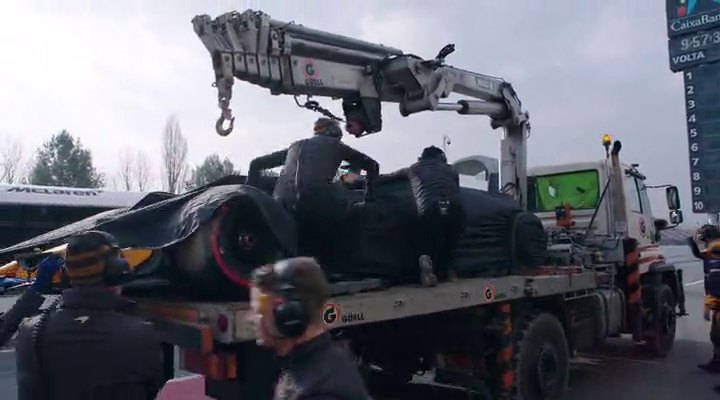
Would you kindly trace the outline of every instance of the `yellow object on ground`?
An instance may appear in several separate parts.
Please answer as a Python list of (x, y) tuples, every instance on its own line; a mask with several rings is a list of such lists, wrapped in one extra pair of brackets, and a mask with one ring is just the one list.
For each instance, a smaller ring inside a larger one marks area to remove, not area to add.
[[(64, 259), (67, 243), (38, 253), (29, 259), (16, 260), (8, 263), (0, 267), (0, 277), (11, 277), (21, 279), (34, 279), (36, 272), (35, 265), (28, 266), (28, 264), (35, 264), (51, 254), (56, 254)], [(132, 271), (152, 257), (154, 251), (150, 249), (141, 249), (127, 248), (121, 250), (121, 255), (128, 263), (130, 270)], [(61, 283), (61, 274), (57, 273), (52, 282), (57, 283)]]

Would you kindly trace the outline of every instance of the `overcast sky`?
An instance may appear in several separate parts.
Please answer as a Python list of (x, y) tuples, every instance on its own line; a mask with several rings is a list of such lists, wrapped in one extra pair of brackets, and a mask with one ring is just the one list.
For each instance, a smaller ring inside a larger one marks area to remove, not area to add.
[[(275, 18), (388, 45), (429, 58), (447, 43), (455, 43), (456, 51), (447, 61), (454, 66), (501, 77), (512, 83), (530, 114), (533, 129), (529, 144), (530, 166), (603, 158), (600, 136), (604, 131), (623, 141), (624, 162), (638, 162), (651, 183), (674, 183), (680, 187), (687, 220), (705, 218), (690, 212), (688, 165), (681, 75), (669, 72), (663, 1), (656, 0), (456, 1), (441, 3), (429, 0), (361, 1), (234, 1), (228, 0), (168, 1), (53, 1), (3, 0), (0, 5), (3, 22), (0, 26), (0, 136), (22, 138), (29, 152), (60, 129), (66, 128), (92, 150), (96, 167), (110, 176), (117, 171), (118, 153), (128, 147), (141, 148), (154, 159), (156, 179), (159, 174), (160, 136), (168, 114), (176, 114), (189, 144), (189, 161), (195, 165), (212, 152), (228, 157), (244, 171), (253, 156), (280, 148), (308, 134), (317, 114), (297, 108), (291, 97), (273, 97), (266, 91), (238, 81), (231, 105), (237, 117), (235, 131), (224, 139), (213, 131), (218, 112), (209, 54), (192, 30), (191, 18), (198, 14), (218, 15), (234, 9), (259, 8)], [(384, 106), (384, 132), (363, 139), (347, 138), (346, 142), (376, 157), (385, 172), (408, 164), (429, 144), (440, 145), (443, 133), (451, 136), (450, 159), (478, 153), (496, 156), (500, 131), (492, 131), (485, 117), (461, 117), (451, 112), (400, 117), (396, 105)], [(667, 215), (661, 191), (652, 198), (656, 214)], [(339, 104), (323, 103), (339, 113)]]

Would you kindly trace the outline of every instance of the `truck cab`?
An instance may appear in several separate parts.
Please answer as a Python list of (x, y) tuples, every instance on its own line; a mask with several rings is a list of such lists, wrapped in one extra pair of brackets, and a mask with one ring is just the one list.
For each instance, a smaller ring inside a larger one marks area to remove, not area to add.
[[(671, 185), (649, 186), (646, 182), (647, 177), (639, 171), (637, 164), (622, 164), (623, 175), (621, 186), (607, 185), (612, 169), (610, 158), (604, 160), (535, 167), (528, 170), (528, 211), (535, 213), (541, 220), (546, 230), (550, 231), (558, 228), (558, 210), (566, 206), (570, 208), (571, 216), (569, 229), (575, 231), (586, 231), (592, 221), (591, 234), (605, 236), (620, 235), (636, 239), (640, 248), (647, 249), (659, 245), (661, 231), (679, 225), (683, 219), (680, 209), (676, 187)], [(476, 155), (462, 158), (453, 163), (460, 176), (461, 186), (497, 192), (497, 160), (489, 157)], [(665, 186), (668, 207), (670, 211), (669, 220), (655, 217), (647, 190)], [(613, 214), (613, 201), (623, 201), (627, 223), (623, 233), (618, 231)], [(622, 193), (615, 193), (619, 187)]]
[(586, 230), (592, 220), (591, 232), (598, 235), (615, 235), (612, 213), (612, 199), (625, 199), (624, 206), (627, 218), (627, 236), (637, 239), (641, 248), (657, 244), (660, 238), (660, 230), (669, 228), (666, 220), (654, 218), (646, 183), (646, 177), (639, 172), (636, 165), (622, 165), (623, 169), (622, 195), (618, 196), (612, 193), (612, 188), (608, 188), (605, 201), (601, 201), (602, 192), (610, 174), (610, 166), (604, 161), (589, 162), (531, 168), (529, 175), (529, 195), (528, 208), (542, 219), (545, 228), (550, 229), (556, 225), (556, 210), (568, 204), (572, 211), (572, 230)]
[[(564, 266), (583, 256), (574, 249), (581, 243), (586, 246), (596, 246), (603, 255), (596, 262), (615, 260), (617, 275), (613, 286), (619, 289), (619, 295), (627, 301), (627, 306), (619, 310), (622, 328), (615, 333), (631, 333), (636, 341), (650, 343), (652, 350), (658, 354), (667, 354), (674, 338), (674, 308), (678, 307), (680, 315), (686, 315), (681, 271), (663, 256), (659, 243), (662, 231), (679, 225), (683, 220), (677, 187), (670, 185), (650, 186), (636, 164), (622, 164), (619, 159), (620, 143), (616, 141), (613, 153), (607, 152), (607, 159), (530, 168), (527, 175), (527, 210), (539, 217), (548, 236), (548, 257)], [(478, 175), (492, 168), (481, 168), (477, 165), (480, 159), (476, 157), (467, 157), (453, 163), (460, 176), (467, 175), (461, 182), (470, 182), (477, 189)], [(668, 220), (654, 217), (647, 190), (665, 187), (667, 206), (670, 211)], [(609, 149), (609, 137), (602, 142)], [(653, 340), (646, 332), (656, 332)], [(645, 317), (652, 314), (659, 315), (654, 319)]]

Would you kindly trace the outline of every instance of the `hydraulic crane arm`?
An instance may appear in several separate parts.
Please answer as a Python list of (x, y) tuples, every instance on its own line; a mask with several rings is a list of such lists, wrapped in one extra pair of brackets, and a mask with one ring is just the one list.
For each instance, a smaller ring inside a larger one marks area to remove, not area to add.
[[(460, 114), (490, 116), (492, 129), (503, 127), (505, 131), (501, 146), (500, 168), (503, 191), (511, 191), (525, 207), (526, 167), (526, 138), (530, 128), (528, 116), (510, 84), (501, 79), (456, 68), (444, 64), (445, 57), (454, 51), (454, 45), (447, 45), (434, 59), (426, 60), (397, 49), (309, 28), (297, 24), (275, 20), (261, 11), (248, 10), (242, 13), (230, 12), (213, 19), (206, 15), (196, 16), (192, 21), (196, 33), (212, 56), (219, 106), (223, 112), (215, 125), (219, 134), (226, 135), (233, 129), (234, 121), (229, 105), (235, 78), (269, 89), (272, 94), (319, 96), (341, 99), (346, 122), (360, 127), (351, 133), (359, 137), (382, 130), (381, 102), (398, 102), (401, 115), (406, 116), (423, 111), (455, 111)], [(439, 101), (456, 92), (470, 98), (453, 103)], [(314, 102), (308, 101), (304, 106), (340, 120)], [(231, 125), (226, 129), (222, 126), (227, 120)]]

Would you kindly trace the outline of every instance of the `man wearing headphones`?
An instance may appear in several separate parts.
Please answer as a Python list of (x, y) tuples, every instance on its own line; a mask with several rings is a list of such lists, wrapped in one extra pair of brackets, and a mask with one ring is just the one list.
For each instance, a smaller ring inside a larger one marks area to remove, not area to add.
[(341, 187), (332, 183), (342, 162), (346, 161), (367, 172), (368, 186), (372, 183), (379, 173), (379, 165), (374, 159), (350, 147), (342, 142), (342, 130), (337, 121), (326, 118), (320, 118), (315, 122), (313, 137), (296, 141), (287, 149), (254, 159), (251, 163), (248, 174), (248, 184), (253, 185), (259, 180), (261, 170), (284, 165), (276, 184), (273, 195), (286, 209), (296, 215), (297, 220), (300, 249), (308, 255), (316, 256), (323, 262), (325, 257), (331, 255), (327, 243), (337, 236), (334, 233), (346, 210), (347, 204), (342, 199)]
[(272, 349), (278, 355), (282, 369), (280, 378), (276, 386), (274, 399), (313, 400), (368, 400), (369, 396), (357, 368), (348, 355), (332, 343), (330, 334), (326, 331), (322, 317), (323, 307), (329, 295), (329, 285), (321, 268), (313, 258), (297, 257), (259, 268), (254, 272), (251, 302), (255, 316), (257, 341), (258, 345)]
[(154, 399), (164, 383), (162, 351), (154, 330), (150, 324), (136, 317), (124, 314), (132, 304), (120, 296), (117, 288), (128, 268), (128, 263), (121, 257), (119, 245), (113, 236), (103, 231), (89, 231), (71, 238), (66, 249), (65, 270), (70, 285), (50, 308), (38, 316), (26, 321), (19, 329), (16, 348), (18, 393), (19, 400), (100, 399), (117, 398)]
[(450, 254), (464, 228), (464, 210), (460, 199), (459, 175), (452, 166), (447, 163), (447, 158), (442, 150), (433, 145), (424, 149), (417, 162), (409, 167), (379, 177), (379, 181), (390, 181), (398, 179), (408, 179), (411, 185), (417, 208), (418, 224), (416, 242), (421, 283), (425, 286), (435, 286), (439, 274), (441, 278), (453, 278), (453, 272), (449, 269)]

